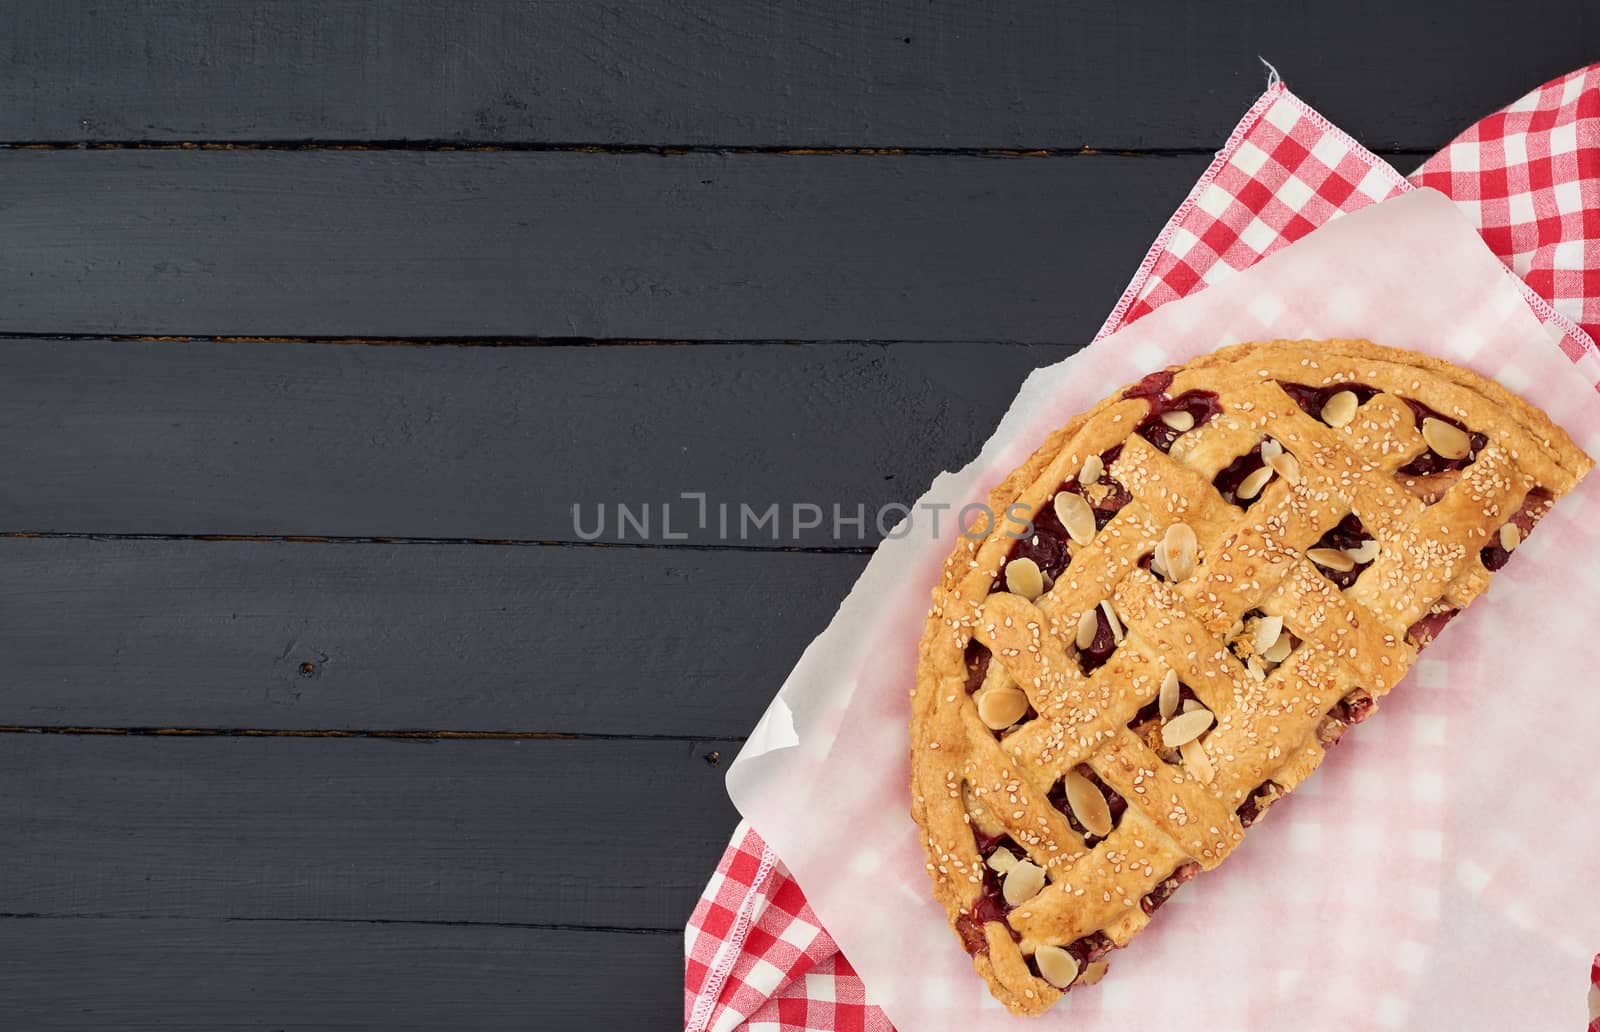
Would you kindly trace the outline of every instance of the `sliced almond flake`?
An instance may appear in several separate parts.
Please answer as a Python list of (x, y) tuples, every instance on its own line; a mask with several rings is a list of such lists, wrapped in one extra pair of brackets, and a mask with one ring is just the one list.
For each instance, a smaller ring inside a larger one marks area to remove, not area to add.
[(1376, 539), (1368, 539), (1359, 546), (1342, 550), (1356, 566), (1372, 562), (1377, 558), (1380, 546)]
[(1179, 676), (1175, 670), (1169, 670), (1166, 675), (1161, 686), (1158, 698), (1158, 711), (1162, 720), (1170, 719), (1176, 711), (1179, 703), (1181, 687)]
[(1040, 973), (1044, 979), (1058, 988), (1064, 989), (1070, 986), (1079, 974), (1079, 966), (1077, 960), (1067, 951), (1057, 946), (1041, 945), (1035, 949), (1034, 957)]
[(1471, 444), (1469, 436), (1457, 427), (1436, 418), (1428, 417), (1422, 421), (1421, 433), (1424, 440), (1430, 449), (1444, 458), (1452, 460), (1464, 458), (1470, 453)]
[(1073, 771), (1068, 771), (1062, 779), (1066, 798), (1073, 815), (1080, 825), (1093, 836), (1102, 838), (1110, 834), (1113, 824), (1108, 805), (1098, 788), (1085, 777)]
[(1179, 748), (1186, 742), (1193, 741), (1211, 727), (1214, 721), (1214, 715), (1209, 710), (1197, 709), (1177, 716), (1162, 726), (1162, 741), (1167, 748)]
[(1108, 969), (1108, 961), (1098, 960), (1087, 965), (1078, 980), (1078, 985), (1091, 986), (1101, 980)]
[(1084, 486), (1097, 482), (1104, 475), (1105, 467), (1102, 458), (1098, 455), (1090, 455), (1084, 462), (1078, 476), (1079, 483)]
[(1341, 550), (1330, 548), (1311, 548), (1305, 553), (1307, 558), (1317, 565), (1339, 572), (1347, 572), (1353, 570), (1357, 564), (1353, 557)]
[(1100, 607), (1105, 614), (1113, 637), (1114, 644), (1120, 645), (1124, 639), (1124, 629), (1109, 599), (1100, 602)]
[(1330, 426), (1337, 428), (1345, 426), (1352, 421), (1359, 405), (1359, 400), (1356, 394), (1350, 391), (1340, 391), (1331, 396), (1321, 410), (1321, 419)]
[(1300, 480), (1300, 467), (1297, 459), (1291, 454), (1286, 452), (1274, 455), (1267, 459), (1267, 464), (1290, 484), (1298, 484)]
[(1030, 861), (1020, 860), (1005, 874), (1002, 886), (1002, 895), (1006, 902), (1012, 906), (1021, 905), (1039, 893), (1045, 884), (1045, 873), (1043, 869)]
[(1175, 582), (1180, 582), (1194, 575), (1198, 545), (1194, 530), (1187, 523), (1177, 522), (1168, 527), (1157, 551), (1163, 554), (1166, 577)]
[(1159, 542), (1156, 548), (1152, 551), (1150, 568), (1152, 572), (1156, 573), (1164, 578), (1168, 576), (1164, 556), (1164, 551)]
[(1081, 495), (1067, 491), (1061, 491), (1054, 498), (1054, 511), (1073, 542), (1080, 545), (1086, 545), (1093, 539), (1096, 528), (1095, 516), (1092, 507)]
[(1270, 465), (1265, 465), (1245, 477), (1241, 482), (1235, 492), (1235, 496), (1240, 499), (1246, 500), (1256, 497), (1272, 477), (1275, 472)]
[(1204, 708), (1203, 704), (1194, 698), (1182, 700), (1182, 712), (1190, 712), (1195, 710)]
[(1202, 783), (1209, 784), (1214, 780), (1215, 773), (1213, 767), (1202, 743), (1197, 740), (1192, 740), (1183, 744), (1179, 749), (1184, 764)]
[(1267, 438), (1262, 443), (1260, 451), (1260, 455), (1264, 461), (1269, 461), (1272, 457), (1283, 454), (1282, 445), (1275, 439), (1271, 438)]
[(1192, 429), (1195, 423), (1193, 415), (1185, 410), (1173, 410), (1162, 413), (1161, 420), (1168, 427), (1181, 433)]
[(1018, 863), (1018, 858), (1008, 849), (1000, 846), (987, 860), (988, 866), (998, 873), (1003, 875), (1011, 870)]
[(1501, 526), (1498, 533), (1498, 538), (1500, 546), (1504, 551), (1511, 552), (1520, 544), (1522, 535), (1519, 527), (1513, 523), (1508, 523)]
[(1246, 669), (1255, 679), (1264, 681), (1266, 676), (1266, 672), (1258, 657), (1251, 655), (1246, 663)]
[(1271, 663), (1280, 664), (1289, 656), (1292, 646), (1292, 641), (1290, 633), (1285, 630), (1273, 645), (1262, 653), (1262, 659)]
[(1008, 589), (1013, 593), (1031, 601), (1037, 599), (1044, 591), (1043, 574), (1036, 562), (1030, 558), (1023, 557), (1012, 560), (1008, 563), (1005, 570), (1005, 577)]
[(1003, 688), (982, 693), (977, 702), (977, 707), (980, 718), (990, 729), (998, 731), (1010, 727), (1025, 716), (1029, 703), (1026, 694), (1017, 688)]
[(1083, 612), (1078, 623), (1076, 634), (1076, 644), (1079, 650), (1086, 650), (1091, 646), (1097, 632), (1098, 627), (1097, 608), (1092, 607)]
[(1258, 654), (1263, 653), (1277, 641), (1283, 630), (1283, 620), (1281, 616), (1264, 616), (1258, 620), (1254, 629), (1253, 638), (1254, 651)]

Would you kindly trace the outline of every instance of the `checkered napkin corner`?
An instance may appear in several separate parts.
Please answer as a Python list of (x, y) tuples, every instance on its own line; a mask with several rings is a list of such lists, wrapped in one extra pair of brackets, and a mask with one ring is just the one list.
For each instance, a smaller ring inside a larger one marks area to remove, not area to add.
[(1245, 116), (1156, 241), (1095, 339), (1108, 335), (1166, 303), (1226, 278), (1335, 218), (1420, 186), (1436, 188), (1458, 204), (1518, 280), (1525, 297), (1573, 362), (1596, 355), (1590, 329), (1600, 329), (1600, 65), (1591, 65), (1554, 80), (1467, 130), (1407, 180), (1279, 83), (1275, 81)]
[[(1407, 180), (1275, 81), (1245, 116), (1158, 238), (1098, 336), (1105, 336), (1166, 303), (1211, 285), (1338, 217), (1417, 186), (1434, 187), (1460, 204), (1511, 271), (1524, 278), (1523, 295), (1572, 362), (1595, 362), (1596, 350), (1588, 330), (1600, 330), (1600, 64), (1555, 80), (1471, 128)], [(881, 1010), (866, 1001), (865, 987), (814, 915), (792, 877), (748, 824), (741, 823), (686, 928), (685, 1032), (856, 1032), (894, 1032)], [(1592, 977), (1600, 995), (1599, 956)], [(1600, 1032), (1600, 1018), (1594, 1019), (1588, 1032)]]
[(1275, 81), (1249, 110), (1153, 244), (1131, 282), (1095, 339), (1107, 336), (1165, 304), (1223, 280), (1335, 218), (1410, 189), (1402, 176)]
[(1410, 176), (1415, 185), (1435, 188), (1452, 199), (1478, 227), (1489, 247), (1558, 313), (1577, 324), (1591, 337), (1600, 332), (1600, 64), (1584, 67), (1548, 83), (1469, 128)]
[(864, 985), (816, 918), (795, 881), (747, 822), (741, 822), (689, 921), (686, 932), (685, 1032), (728, 1032), (741, 1027), (754, 1031), (809, 1029), (843, 1032), (894, 1032), (881, 1011), (866, 1003)]

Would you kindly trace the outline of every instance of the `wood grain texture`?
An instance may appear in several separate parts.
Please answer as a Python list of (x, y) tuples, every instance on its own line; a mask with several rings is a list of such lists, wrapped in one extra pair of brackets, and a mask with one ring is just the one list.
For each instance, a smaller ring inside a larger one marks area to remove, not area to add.
[[(683, 925), (738, 820), (724, 793), (722, 774), (736, 747), (728, 742), (507, 740), (488, 741), (8, 734), (0, 751), (0, 827), (5, 828), (6, 877), (0, 881), (0, 914), (473, 922), (667, 929)], [(715, 749), (725, 761), (713, 766), (702, 757)]]
[(1257, 55), (1273, 60), (1298, 90), (1369, 145), (1435, 149), (1456, 130), (1545, 80), (1593, 58), (1600, 17), (1594, 6), (1544, 0), (1519, 4), (1514, 17), (1488, 9), (1443, 17), (1428, 0), (1327, 5), (1251, 0), (1221, 9), (1187, 0), (1142, 3), (1137, 13), (1115, 0), (1065, 4), (1044, 0), (1003, 6), (838, 0), (779, 6), (724, 0), (628, 0), (600, 5), (475, 2), (304, 0), (262, 5), (161, 0), (105, 5), (88, 0), (61, 0), (21, 7), (0, 41), (0, 137), (16, 140), (465, 140), (507, 143), (819, 147), (1214, 148), (1264, 83)]
[(146, 919), (0, 918), (0, 996), (5, 1000), (7, 1027), (30, 1032), (215, 1032), (220, 1029), (310, 1032), (437, 1032), (443, 1028), (479, 1032), (576, 1032), (671, 1028), (682, 1008), (681, 937), (677, 934), (634, 934), (506, 927), (324, 922)]
[[(958, 468), (977, 453), (1028, 372), (1070, 353), (1067, 347), (937, 343), (614, 347), (424, 347), (286, 343), (11, 340), (0, 343), (0, 434), (8, 443), (6, 487), (0, 489), (0, 532), (127, 534), (253, 534), (739, 545), (751, 547), (871, 547), (900, 514), (890, 503), (910, 504), (941, 470)], [(758, 523), (773, 504), (779, 518)]]
[(876, 157), (694, 154), (675, 156), (519, 152), (0, 150), (0, 179), (15, 202), (0, 206), (0, 332), (428, 337), (515, 336), (610, 338), (1083, 341), (1096, 331), (1153, 237), (1207, 163), (1204, 156), (1121, 158)]
[[(0, 655), (6, 656), (6, 677), (0, 685), (0, 726), (576, 733), (729, 737), (747, 734), (809, 641), (824, 628), (868, 557), (862, 555), (662, 549), (101, 540), (0, 539)], [(400, 750), (375, 753), (399, 762), (414, 754)]]

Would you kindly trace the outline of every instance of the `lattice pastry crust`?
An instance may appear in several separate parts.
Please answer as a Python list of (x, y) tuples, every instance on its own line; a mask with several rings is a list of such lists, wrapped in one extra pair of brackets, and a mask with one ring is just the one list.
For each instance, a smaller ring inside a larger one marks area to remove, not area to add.
[(1472, 372), (1432, 358), (1359, 340), (1241, 343), (1149, 377), (1068, 422), (990, 494), (989, 510), (1001, 516), (984, 539), (964, 538), (945, 564), (921, 646), (911, 723), (913, 815), (921, 828), (935, 894), (992, 993), (1015, 1013), (1040, 1014), (1070, 988), (1099, 980), (1107, 951), (1125, 945), (1182, 882), (1221, 863), (1269, 804), (1304, 780), (1346, 728), (1365, 719), (1449, 618), (1475, 598), (1537, 520), (1592, 467), (1591, 460), (1538, 409)]

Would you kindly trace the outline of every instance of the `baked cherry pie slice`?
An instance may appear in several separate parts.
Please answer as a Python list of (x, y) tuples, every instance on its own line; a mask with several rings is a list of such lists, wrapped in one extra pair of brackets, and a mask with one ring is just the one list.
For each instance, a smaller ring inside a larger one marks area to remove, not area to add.
[(964, 538), (946, 563), (920, 649), (911, 727), (913, 814), (921, 828), (935, 894), (992, 993), (1015, 1013), (1039, 1014), (1069, 989), (1100, 980), (1108, 951), (1124, 946), (1183, 883), (1221, 863), (1268, 808), (1312, 772), (1339, 737), (1366, 717), (1452, 617), (1479, 595), (1555, 500), (1575, 485), (1593, 464), (1540, 410), (1472, 372), (1432, 358), (1356, 340), (1242, 343), (1147, 377), (1061, 427), (989, 496), (991, 513), (1032, 514), (1026, 525), (1001, 517), (983, 539)]

